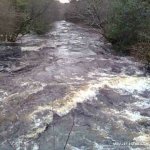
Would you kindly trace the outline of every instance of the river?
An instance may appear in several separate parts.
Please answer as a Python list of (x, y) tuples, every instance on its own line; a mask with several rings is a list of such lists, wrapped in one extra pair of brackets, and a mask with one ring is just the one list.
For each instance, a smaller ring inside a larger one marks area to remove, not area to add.
[(22, 37), (21, 41), (23, 44), (21, 48), (23, 55), (19, 60), (19, 63), (12, 66), (10, 70), (0, 73), (0, 150), (89, 150), (135, 150), (146, 150), (150, 149), (150, 76), (145, 76), (142, 69), (142, 65), (131, 57), (122, 57), (111, 54), (111, 46), (97, 30), (77, 25), (64, 21), (59, 21), (55, 23), (53, 30), (44, 36), (28, 35)]

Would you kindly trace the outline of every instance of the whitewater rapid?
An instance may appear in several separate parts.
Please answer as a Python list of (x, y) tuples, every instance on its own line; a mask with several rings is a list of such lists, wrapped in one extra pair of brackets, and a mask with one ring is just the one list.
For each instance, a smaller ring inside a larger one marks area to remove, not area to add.
[(25, 44), (21, 46), (23, 55), (20, 61), (19, 68), (23, 66), (23, 69), (18, 71), (12, 69), (11, 73), (1, 73), (0, 76), (0, 130), (1, 134), (0, 141), (0, 150), (7, 150), (15, 149), (20, 150), (63, 150), (68, 135), (74, 119), (75, 123), (72, 131), (71, 136), (67, 144), (67, 150), (96, 150), (111, 149), (118, 150), (122, 148), (127, 149), (149, 149), (150, 143), (150, 77), (144, 75), (141, 64), (130, 57), (125, 57), (115, 56), (111, 54), (110, 44), (95, 30), (83, 27), (64, 21), (60, 21), (55, 23), (53, 30), (46, 35), (39, 37), (35, 35), (27, 35), (22, 38), (21, 42)]

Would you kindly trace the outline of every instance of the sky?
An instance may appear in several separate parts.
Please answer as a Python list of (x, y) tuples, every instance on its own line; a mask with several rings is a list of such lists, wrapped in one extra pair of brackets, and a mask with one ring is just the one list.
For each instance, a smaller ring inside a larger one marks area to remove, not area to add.
[(58, 0), (62, 3), (68, 3), (70, 1), (68, 0)]

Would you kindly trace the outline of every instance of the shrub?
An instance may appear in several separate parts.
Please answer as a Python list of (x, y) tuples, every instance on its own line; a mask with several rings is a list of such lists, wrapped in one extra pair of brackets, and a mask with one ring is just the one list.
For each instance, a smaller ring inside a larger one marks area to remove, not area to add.
[(108, 39), (114, 44), (116, 49), (120, 51), (127, 52), (129, 52), (129, 46), (133, 45), (138, 42), (142, 40), (147, 41), (149, 40), (149, 32), (148, 34), (150, 27), (149, 28), (150, 22), (150, 13), (149, 6), (150, 6), (148, 1), (138, 0), (114, 0), (112, 4), (112, 12), (109, 18), (108, 23), (106, 27), (107, 35)]
[(135, 58), (143, 63), (144, 63), (145, 67), (145, 68), (149, 73), (150, 71), (150, 43), (146, 43), (142, 42), (140, 43), (138, 43), (132, 46), (131, 49), (131, 55), (135, 57)]

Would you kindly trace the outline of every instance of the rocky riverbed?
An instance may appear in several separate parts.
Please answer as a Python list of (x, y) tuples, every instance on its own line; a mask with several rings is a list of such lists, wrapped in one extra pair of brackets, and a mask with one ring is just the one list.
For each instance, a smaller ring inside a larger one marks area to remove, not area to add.
[(96, 30), (79, 26), (65, 21), (60, 21), (55, 23), (53, 30), (46, 35), (39, 37), (35, 35), (26, 35), (19, 42), (24, 43), (21, 47), (22, 54), (13, 65), (8, 65), (0, 73), (0, 150), (89, 150), (150, 150), (150, 77), (144, 75), (142, 65), (130, 57), (124, 57), (116, 56), (111, 54), (110, 44)]

